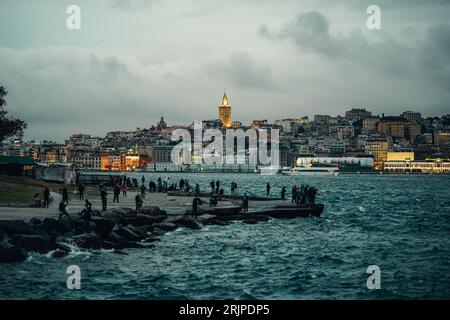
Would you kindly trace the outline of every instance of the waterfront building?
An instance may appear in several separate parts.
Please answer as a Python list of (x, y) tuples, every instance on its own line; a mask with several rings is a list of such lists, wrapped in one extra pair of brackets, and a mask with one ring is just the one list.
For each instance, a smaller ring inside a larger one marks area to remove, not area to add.
[(364, 151), (366, 155), (372, 155), (374, 162), (374, 170), (381, 170), (385, 161), (387, 160), (387, 152), (392, 149), (392, 144), (390, 139), (381, 137), (376, 138), (370, 138), (365, 141)]
[(221, 104), (219, 106), (219, 118), (221, 122), (222, 126), (229, 128), (231, 127), (231, 105), (229, 104), (227, 96), (225, 91), (223, 96)]
[(444, 173), (450, 173), (450, 161), (447, 157), (435, 156), (429, 157), (424, 160), (426, 161), (414, 161), (414, 153), (411, 159), (406, 155), (399, 155), (391, 156), (390, 160), (385, 162), (384, 167), (384, 172), (397, 173), (437, 173), (435, 174)]

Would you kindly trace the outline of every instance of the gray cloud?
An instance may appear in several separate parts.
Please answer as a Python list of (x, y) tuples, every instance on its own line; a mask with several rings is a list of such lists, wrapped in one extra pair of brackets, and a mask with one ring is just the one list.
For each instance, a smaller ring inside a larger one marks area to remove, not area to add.
[(236, 85), (243, 88), (258, 89), (273, 89), (275, 86), (272, 75), (272, 71), (268, 65), (254, 61), (248, 52), (235, 52), (225, 59), (223, 60), (213, 62), (206, 65), (206, 71), (210, 76), (224, 78)]

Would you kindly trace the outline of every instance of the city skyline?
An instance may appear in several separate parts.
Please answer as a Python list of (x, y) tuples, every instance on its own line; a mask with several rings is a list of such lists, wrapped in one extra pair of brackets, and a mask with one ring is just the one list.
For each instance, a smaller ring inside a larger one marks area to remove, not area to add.
[(76, 1), (82, 12), (82, 30), (72, 31), (65, 28), (67, 1), (28, 3), (22, 1), (5, 1), (0, 12), (0, 66), (1, 82), (9, 92), (7, 99), (9, 113), (28, 122), (25, 139), (61, 141), (75, 132), (86, 132), (97, 136), (113, 130), (130, 130), (137, 127), (146, 128), (157, 122), (162, 113), (171, 124), (188, 124), (194, 120), (217, 118), (217, 106), (224, 87), (229, 91), (233, 107), (232, 119), (247, 123), (259, 118), (273, 120), (319, 114), (342, 114), (345, 110), (361, 107), (369, 109), (375, 114), (397, 115), (406, 110), (421, 112), (424, 117), (446, 115), (450, 99), (449, 82), (450, 48), (448, 44), (450, 4), (443, 1), (414, 1), (378, 2), (382, 12), (382, 30), (371, 31), (365, 27), (367, 4), (355, 1), (339, 5), (327, 0), (315, 1), (287, 1), (282, 4), (273, 1), (253, 2), (230, 1), (225, 4), (208, 1), (103, 1)]

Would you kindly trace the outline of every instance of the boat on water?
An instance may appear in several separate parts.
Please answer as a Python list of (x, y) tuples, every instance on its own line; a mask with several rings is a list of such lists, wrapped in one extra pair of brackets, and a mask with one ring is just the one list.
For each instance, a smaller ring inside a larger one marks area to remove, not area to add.
[(282, 174), (285, 175), (303, 175), (307, 174), (312, 175), (338, 175), (339, 173), (339, 167), (337, 166), (330, 166), (322, 164), (316, 164), (309, 162), (311, 163), (302, 163), (295, 166), (294, 167), (287, 170), (282, 170)]

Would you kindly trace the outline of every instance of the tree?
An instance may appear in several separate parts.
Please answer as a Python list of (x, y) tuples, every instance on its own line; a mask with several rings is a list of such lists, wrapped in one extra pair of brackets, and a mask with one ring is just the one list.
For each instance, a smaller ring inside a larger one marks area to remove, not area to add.
[(6, 138), (11, 137), (18, 134), (21, 134), (28, 125), (22, 120), (9, 117), (6, 108), (6, 101), (5, 99), (8, 93), (4, 87), (0, 85), (0, 143), (3, 142)]

